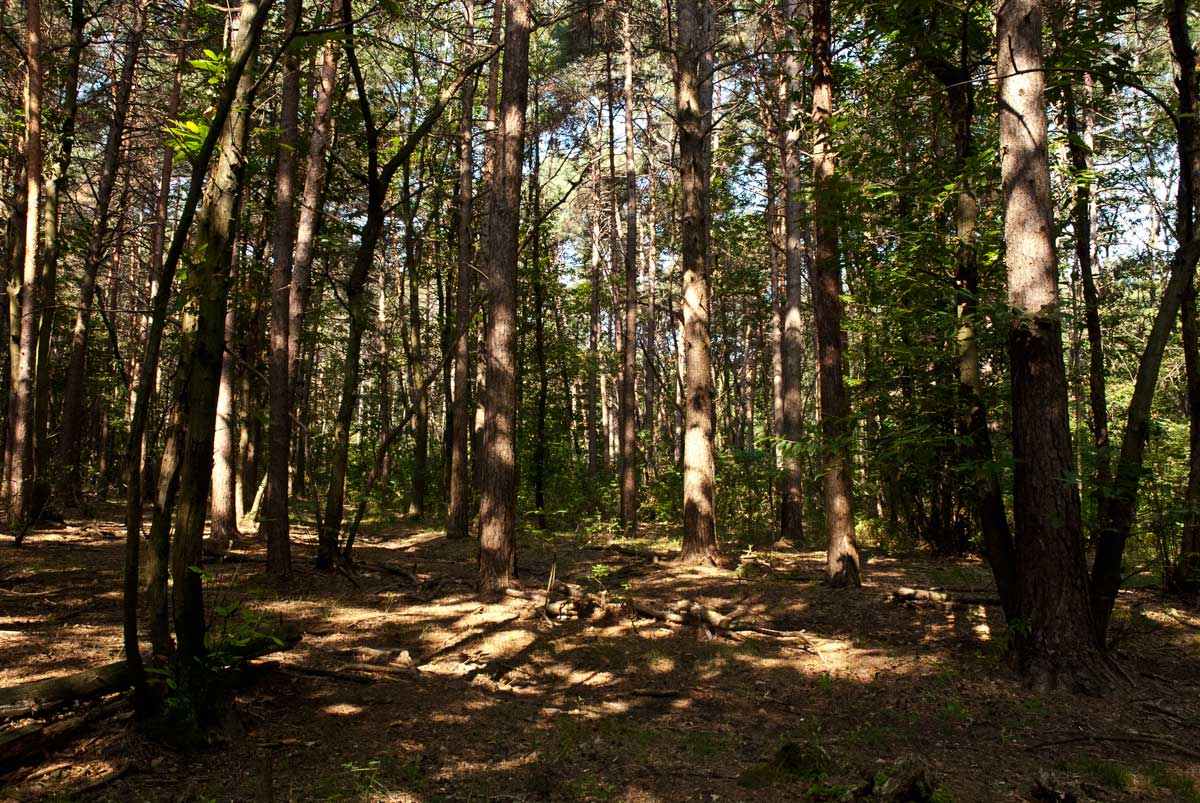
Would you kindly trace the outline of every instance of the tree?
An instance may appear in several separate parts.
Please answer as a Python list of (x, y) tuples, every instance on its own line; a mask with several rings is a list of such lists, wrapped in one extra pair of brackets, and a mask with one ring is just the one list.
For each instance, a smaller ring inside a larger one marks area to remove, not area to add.
[(1080, 504), (1075, 485), (1069, 479), (1073, 465), (1068, 415), (1053, 208), (1051, 199), (1042, 51), (1042, 10), (1040, 0), (1002, 0), (996, 8), (1000, 110), (1000, 141), (1005, 227), (1005, 255), (1013, 320), (1010, 338), (1013, 431), (1015, 555), (1018, 566), (1017, 587), (1022, 633), (1017, 656), (1035, 687), (1065, 686), (1100, 691), (1106, 680), (1091, 612), (1084, 560)]
[[(469, 373), (470, 345), (466, 332), (474, 315), (473, 299), (477, 282), (474, 274), (473, 205), (473, 119), (477, 79), (473, 77), (463, 83), (460, 102), (456, 212), (457, 272), (455, 286), (455, 330), (451, 419), (450, 471), (446, 528), (448, 537), (457, 538), (466, 537), (469, 523), (469, 493), (468, 448), (470, 437)], [(470, 57), (473, 49), (470, 44), (474, 31), (474, 3), (467, 0), (465, 7), (465, 33), (468, 44), (466, 55)]]
[(638, 275), (637, 260), (638, 236), (637, 210), (638, 202), (634, 134), (633, 97), (633, 64), (634, 54), (628, 13), (622, 14), (622, 27), (624, 50), (625, 157), (626, 187), (626, 236), (624, 254), (624, 331), (620, 396), (620, 438), (621, 486), (620, 519), (623, 531), (628, 535), (636, 534), (638, 510), (637, 494), (636, 415), (637, 314), (638, 308), (637, 279)]
[(26, 125), (25, 142), (26, 212), (19, 326), (19, 350), (17, 356), (16, 385), (10, 410), (12, 417), (9, 428), (13, 458), (8, 487), (9, 523), (19, 544), (27, 527), (38, 513), (33, 508), (33, 417), (36, 346), (36, 290), (39, 262), (39, 233), (43, 174), (43, 148), (41, 127), (43, 82), (41, 59), (42, 22), (40, 0), (26, 0)]
[(517, 474), (515, 445), (516, 403), (516, 337), (518, 237), (529, 68), (530, 8), (528, 0), (507, 0), (505, 14), (503, 70), (493, 194), (489, 210), (490, 260), (487, 281), (489, 307), (486, 328), (487, 373), (481, 480), (479, 571), (479, 592), (492, 593), (510, 585), (516, 570), (516, 545), (515, 541)]
[(787, 37), (781, 44), (784, 77), (781, 81), (778, 133), (780, 156), (784, 175), (783, 190), (785, 303), (781, 318), (780, 352), (781, 436), (792, 443), (784, 451), (784, 476), (781, 493), (780, 536), (796, 544), (803, 543), (803, 525), (802, 466), (797, 452), (803, 426), (802, 382), (805, 333), (802, 314), (806, 249), (804, 230), (806, 226), (802, 185), (800, 99), (802, 90), (799, 58), (792, 43), (799, 34), (800, 4), (795, 0), (785, 3)]
[[(297, 55), (290, 48), (282, 58), (280, 109), (280, 137), (276, 176), (275, 217), (272, 245), (269, 364), (269, 447), (264, 531), (268, 547), (268, 572), (286, 577), (291, 571), (288, 479), (292, 412), (289, 348), (293, 259), (296, 242), (296, 150), (299, 138), (298, 125), (300, 78)], [(285, 36), (292, 37), (297, 33), (301, 22), (301, 0), (288, 0), (285, 4)]]
[(709, 221), (708, 176), (712, 152), (707, 148), (712, 102), (711, 60), (708, 30), (712, 23), (712, 10), (707, 0), (683, 0), (677, 4), (676, 69), (675, 79), (677, 124), (679, 133), (681, 262), (683, 271), (681, 303), (685, 378), (683, 467), (683, 497), (684, 501), (682, 563), (712, 562), (718, 557), (715, 511), (714, 413), (709, 322)]
[(861, 583), (855, 536), (849, 448), (849, 401), (844, 379), (844, 360), (842, 331), (841, 274), (838, 250), (838, 189), (835, 179), (835, 154), (831, 140), (832, 127), (833, 82), (830, 19), (830, 0), (815, 0), (812, 7), (813, 114), (813, 234), (814, 248), (811, 284), (816, 335), (823, 464), (823, 495), (827, 549), (827, 577), (833, 586), (857, 585)]

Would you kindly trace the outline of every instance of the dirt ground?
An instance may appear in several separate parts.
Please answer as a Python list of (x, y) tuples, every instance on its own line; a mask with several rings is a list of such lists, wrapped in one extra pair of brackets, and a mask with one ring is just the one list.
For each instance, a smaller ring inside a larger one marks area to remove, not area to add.
[[(532, 590), (554, 573), (616, 603), (634, 600), (664, 605), (684, 598), (778, 631), (803, 631), (804, 638), (745, 633), (733, 638), (700, 627), (668, 625), (615, 606), (605, 614), (560, 618), (521, 598), (483, 606), (473, 593), (474, 541), (451, 542), (438, 530), (404, 524), (377, 528), (360, 538), (356, 559), (365, 565), (354, 579), (312, 572), (313, 533), (296, 530), (295, 579), (284, 586), (265, 577), (262, 544), (242, 541), (228, 562), (208, 565), (207, 600), (218, 628), (233, 604), (296, 624), (304, 634), (297, 648), (256, 662), (253, 678), (236, 697), (241, 732), (204, 752), (178, 753), (146, 740), (127, 716), (109, 717), (32, 763), (0, 769), (0, 801), (37, 799), (129, 801), (706, 801), (830, 800), (905, 757), (920, 757), (941, 785), (938, 800), (964, 803), (1031, 800), (1038, 776), (1089, 799), (1108, 801), (1200, 801), (1200, 617), (1194, 600), (1169, 599), (1149, 590), (1123, 592), (1115, 627), (1118, 659), (1135, 684), (1108, 699), (1034, 694), (1022, 686), (1003, 658), (1004, 629), (998, 610), (986, 606), (896, 603), (891, 596), (897, 587), (943, 588), (977, 597), (989, 594), (988, 572), (979, 562), (870, 554), (861, 590), (831, 590), (820, 583), (824, 555), (780, 548), (743, 555), (737, 570), (683, 568), (653, 557), (669, 547), (668, 533), (650, 528), (646, 539), (612, 546), (585, 532), (520, 534), (520, 573)], [(93, 521), (35, 533), (20, 548), (0, 543), (0, 687), (120, 659), (121, 526), (114, 508)]]

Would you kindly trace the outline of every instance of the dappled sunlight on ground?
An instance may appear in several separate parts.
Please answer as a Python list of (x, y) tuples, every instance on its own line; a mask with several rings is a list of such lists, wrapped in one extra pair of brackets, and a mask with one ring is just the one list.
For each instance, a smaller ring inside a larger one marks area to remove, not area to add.
[[(1020, 686), (1003, 657), (1004, 619), (993, 606), (897, 604), (891, 595), (901, 586), (990, 594), (989, 574), (979, 561), (869, 554), (862, 590), (834, 590), (821, 583), (825, 554), (779, 546), (747, 554), (736, 571), (678, 566), (654, 555), (671, 531), (649, 526), (644, 540), (621, 542), (619, 551), (575, 533), (520, 536), (520, 571), (531, 593), (544, 589), (549, 572), (613, 603), (606, 609), (560, 617), (529, 600), (510, 598), (484, 605), (473, 592), (474, 541), (447, 541), (440, 531), (406, 524), (378, 528), (359, 537), (355, 580), (311, 571), (315, 540), (312, 530), (296, 528), (295, 579), (286, 585), (266, 577), (262, 545), (240, 541), (230, 562), (208, 564), (210, 605), (241, 601), (269, 622), (290, 621), (305, 633), (297, 648), (259, 661), (237, 699), (243, 731), (212, 753), (177, 754), (145, 741), (126, 725), (110, 727), (6, 779), (29, 794), (54, 788), (56, 761), (80, 778), (89, 762), (127, 760), (129, 770), (94, 793), (101, 800), (601, 801), (802, 800), (806, 786), (793, 778), (769, 776), (771, 789), (746, 782), (786, 744), (815, 745), (829, 757), (828, 783), (852, 785), (905, 755), (923, 755), (959, 803), (1024, 800), (1037, 772), (1048, 769), (1097, 785), (1095, 761), (1110, 760), (1114, 746), (1080, 740), (1079, 734), (1161, 733), (1188, 745), (1200, 737), (1200, 618), (1195, 609), (1141, 591), (1124, 594), (1117, 624), (1118, 656), (1140, 685), (1112, 701), (1033, 695)], [(34, 534), (22, 548), (0, 550), (0, 684), (64, 673), (120, 658), (120, 544), (117, 512), (89, 526)], [(1187, 780), (1198, 768), (1186, 757), (1131, 743), (1118, 745), (1133, 779), (1122, 788), (1104, 788), (1106, 801), (1175, 800), (1150, 781), (1160, 764)], [(790, 637), (672, 625), (632, 614), (631, 598), (663, 607), (683, 598)]]

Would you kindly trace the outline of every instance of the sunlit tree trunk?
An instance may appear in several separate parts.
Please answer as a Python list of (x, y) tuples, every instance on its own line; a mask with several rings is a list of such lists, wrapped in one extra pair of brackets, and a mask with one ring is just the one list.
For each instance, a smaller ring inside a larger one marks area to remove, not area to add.
[(624, 292), (624, 320), (623, 355), (620, 394), (620, 451), (621, 477), (620, 522), (625, 535), (636, 535), (638, 524), (636, 428), (637, 303), (637, 248), (638, 244), (636, 160), (634, 142), (633, 91), (633, 49), (628, 11), (623, 14), (625, 132), (626, 212), (626, 238), (624, 252), (625, 283)]
[[(785, 292), (780, 334), (782, 438), (787, 442), (781, 449), (783, 477), (781, 492), (780, 536), (796, 545), (803, 542), (803, 508), (802, 467), (798, 450), (804, 424), (802, 390), (806, 333), (803, 319), (805, 256), (804, 229), (806, 225), (802, 200), (801, 105), (802, 80), (799, 57), (794, 39), (784, 40), (788, 49), (782, 56), (784, 74), (781, 89), (780, 120), (778, 131), (784, 180), (783, 220), (784, 224), (783, 260)], [(787, 26), (792, 37), (798, 34), (801, 10), (799, 0), (788, 0), (785, 6)]]
[[(813, 112), (813, 257), (811, 284), (816, 332), (823, 466), (823, 495), (827, 550), (827, 580), (834, 586), (861, 584), (858, 554), (855, 541), (849, 434), (849, 401), (845, 380), (841, 293), (842, 287), (838, 239), (838, 215), (842, 212), (834, 173), (836, 155), (831, 141), (833, 86), (831, 42), (830, 0), (814, 0), (812, 7)], [(785, 384), (785, 422), (788, 406)]]
[(40, 251), (39, 232), (43, 175), (42, 133), (41, 128), (43, 80), (41, 63), (42, 27), (40, 0), (26, 0), (26, 139), (25, 143), (26, 213), (23, 261), (21, 277), (20, 314), (17, 324), (10, 332), (19, 332), (19, 345), (16, 357), (17, 368), (11, 410), (12, 467), (8, 487), (9, 523), (19, 543), (36, 512), (32, 509), (33, 459), (33, 417), (36, 346), (36, 288)]
[[(269, 348), (268, 453), (267, 468), (266, 509), (262, 529), (267, 545), (267, 572), (277, 576), (288, 576), (291, 569), (288, 478), (290, 460), (292, 400), (291, 395), (289, 342), (291, 319), (291, 292), (294, 250), (296, 243), (296, 149), (299, 141), (298, 116), (300, 89), (300, 74), (297, 53), (291, 47), (283, 54), (279, 122), (280, 129), (275, 188), (275, 216), (272, 243), (272, 257)], [(301, 26), (302, 0), (286, 0), (284, 8), (285, 35), (294, 34)]]
[[(457, 336), (453, 343), (453, 381), (450, 428), (451, 440), (449, 454), (450, 466), (446, 531), (449, 538), (461, 538), (467, 536), (469, 524), (469, 479), (468, 450), (471, 430), (469, 397), (470, 339), (467, 334), (473, 315), (473, 301), (477, 284), (474, 272), (473, 213), (473, 118), (477, 80), (473, 76), (464, 83), (460, 101), (456, 216), (457, 264), (454, 330)], [(471, 41), (474, 33), (474, 0), (465, 0), (465, 33), (468, 58), (472, 53)]]
[(487, 387), (480, 514), (479, 589), (484, 594), (509, 586), (516, 572), (515, 516), (517, 477), (515, 442), (517, 286), (518, 233), (529, 70), (530, 0), (508, 0), (506, 7), (502, 90), (496, 151), (497, 159), (489, 228), (492, 259), (488, 279), (489, 313), (486, 332), (487, 364)]
[(1000, 140), (1009, 300), (1015, 315), (1010, 340), (1013, 431), (1015, 552), (1018, 564), (1018, 594), (1023, 632), (1018, 647), (1023, 669), (1039, 687), (1094, 685), (1099, 681), (1092, 676), (1098, 664), (1084, 562), (1080, 508), (1076, 485), (1069, 479), (1073, 468), (1063, 351), (1054, 219), (1050, 186), (1047, 127), (1042, 66), (1042, 17), (1040, 0), (1001, 0), (997, 7)]
[(679, 136), (682, 281), (682, 348), (684, 357), (683, 540), (680, 561), (686, 563), (715, 561), (718, 551), (715, 515), (715, 466), (713, 450), (714, 418), (709, 315), (708, 239), (709, 211), (707, 176), (711, 152), (707, 145), (713, 86), (707, 74), (711, 66), (706, 26), (711, 16), (707, 0), (681, 0), (677, 5), (677, 29), (676, 114)]

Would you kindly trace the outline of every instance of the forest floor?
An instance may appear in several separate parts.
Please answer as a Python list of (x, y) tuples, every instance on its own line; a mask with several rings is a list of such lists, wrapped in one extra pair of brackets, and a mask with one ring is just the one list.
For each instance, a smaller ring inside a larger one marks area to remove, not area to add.
[[(241, 541), (228, 562), (209, 565), (208, 603), (214, 611), (235, 602), (302, 629), (298, 647), (263, 659), (236, 699), (240, 730), (209, 750), (180, 754), (144, 738), (128, 719), (108, 720), (32, 763), (0, 775), (0, 801), (41, 799), (135, 801), (651, 801), (830, 800), (905, 757), (918, 756), (941, 785), (940, 800), (961, 803), (1032, 800), (1038, 777), (1076, 789), (1081, 800), (1200, 802), (1200, 615), (1194, 601), (1165, 598), (1153, 590), (1125, 591), (1114, 628), (1117, 658), (1136, 684), (1103, 700), (1068, 694), (1036, 694), (1023, 687), (1004, 659), (1000, 611), (980, 605), (911, 604), (892, 600), (897, 587), (940, 587), (976, 596), (990, 593), (989, 572), (977, 561), (871, 554), (861, 590), (834, 590), (822, 585), (823, 554), (779, 547), (742, 556), (737, 570), (680, 567), (654, 556), (670, 547), (665, 531), (645, 526), (646, 538), (612, 544), (583, 532), (520, 534), (520, 574), (533, 590), (552, 573), (617, 602), (630, 599), (663, 605), (685, 598), (776, 630), (803, 631), (807, 641), (751, 633), (725, 634), (633, 616), (625, 608), (566, 620), (547, 616), (534, 602), (512, 598), (482, 606), (473, 592), (474, 541), (448, 541), (439, 530), (397, 523), (360, 536), (356, 579), (312, 572), (313, 533), (296, 527), (295, 578), (285, 586), (266, 577), (261, 543)], [(36, 532), (19, 548), (0, 544), (0, 687), (120, 659), (121, 525), (114, 507), (74, 526)], [(88, 792), (71, 791), (112, 777)]]

